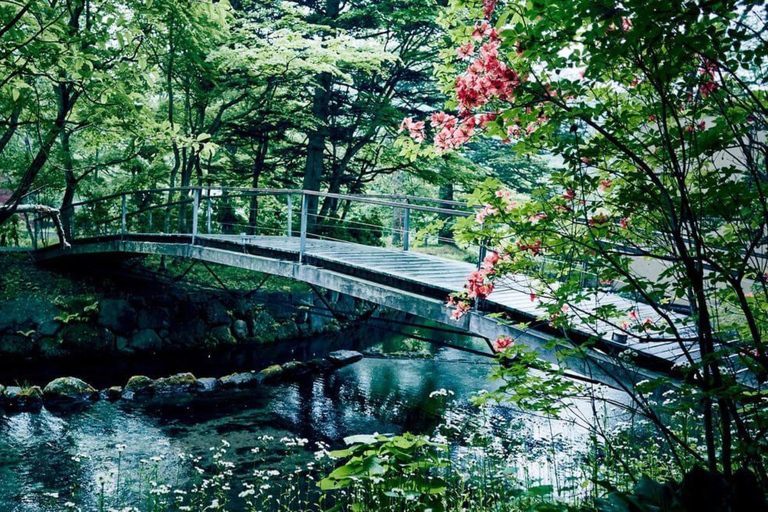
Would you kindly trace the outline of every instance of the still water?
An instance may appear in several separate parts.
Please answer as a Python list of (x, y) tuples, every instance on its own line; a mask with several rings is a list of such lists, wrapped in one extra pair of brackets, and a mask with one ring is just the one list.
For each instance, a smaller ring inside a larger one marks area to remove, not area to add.
[[(323, 339), (291, 347), (257, 348), (217, 357), (209, 354), (179, 362), (178, 358), (144, 364), (140, 371), (130, 364), (105, 372), (102, 366), (88, 365), (69, 371), (101, 387), (123, 383), (130, 372), (156, 376), (189, 369), (199, 376), (218, 376), (235, 370), (264, 367), (269, 362), (319, 354), (343, 346), (356, 348), (372, 355), (353, 365), (324, 376), (310, 377), (295, 383), (176, 399), (108, 403), (102, 400), (81, 411), (48, 411), (0, 416), (0, 512), (64, 510), (65, 502), (85, 510), (99, 510), (99, 496), (102, 486), (113, 495), (117, 471), (121, 473), (120, 503), (129, 505), (139, 500), (149, 472), (153, 481), (181, 483), (195, 476), (196, 468), (210, 463), (211, 449), (226, 446), (226, 459), (234, 464), (235, 484), (259, 468), (282, 468), (311, 461), (318, 442), (339, 448), (347, 435), (409, 432), (433, 434), (438, 425), (460, 421), (478, 413), (469, 400), (482, 389), (491, 389), (495, 385), (487, 379), (493, 361), (477, 355), (388, 335), (365, 333), (351, 340)], [(529, 455), (540, 448), (543, 461), (538, 468), (525, 469), (546, 479), (546, 460), (552, 461), (554, 441), (562, 458), (572, 457), (571, 447), (579, 443), (580, 433), (569, 420), (554, 422), (502, 407), (491, 410), (494, 435), (504, 438), (526, 438), (520, 449)], [(409, 350), (417, 347), (428, 357), (385, 356), (402, 352), (404, 342)], [(27, 369), (32, 381), (44, 383), (47, 370)], [(309, 440), (305, 446), (288, 450), (286, 443), (295, 438)], [(200, 457), (200, 461), (192, 463), (189, 457)], [(258, 455), (251, 450), (260, 445)]]

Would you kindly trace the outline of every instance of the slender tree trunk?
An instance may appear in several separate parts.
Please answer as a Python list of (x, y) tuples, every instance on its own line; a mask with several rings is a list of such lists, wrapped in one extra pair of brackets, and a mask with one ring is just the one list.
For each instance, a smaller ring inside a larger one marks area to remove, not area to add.
[[(324, 156), (327, 133), (327, 125), (330, 113), (332, 78), (331, 73), (321, 73), (317, 79), (317, 85), (315, 89), (312, 107), (312, 114), (318, 124), (317, 128), (309, 132), (308, 139), (307, 156), (303, 184), (305, 190), (320, 191), (324, 168)], [(308, 229), (313, 228), (317, 222), (318, 200), (317, 196), (309, 196), (307, 200), (308, 222)], [(340, 0), (325, 0), (325, 16), (330, 22), (338, 17), (340, 10)]]
[(60, 137), (62, 152), (62, 157), (65, 179), (65, 191), (62, 199), (61, 210), (62, 228), (68, 240), (73, 239), (73, 228), (74, 212), (71, 207), (75, 196), (78, 182), (75, 176), (73, 157), (71, 150), (70, 133), (67, 129), (61, 131)]

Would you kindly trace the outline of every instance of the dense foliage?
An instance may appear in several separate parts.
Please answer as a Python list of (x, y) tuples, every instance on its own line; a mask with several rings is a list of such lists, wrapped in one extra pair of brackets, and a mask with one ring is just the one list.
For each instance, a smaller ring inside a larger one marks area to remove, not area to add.
[[(468, 281), (468, 291), (452, 300), (460, 317), (501, 283), (526, 292), (542, 307), (542, 320), (574, 342), (573, 329), (649, 344), (671, 339), (685, 355), (672, 370), (686, 378), (680, 396), (688, 392), (702, 418), (703, 447), (695, 440), (699, 432), (677, 436), (648, 392), (671, 385), (663, 378), (627, 386), (624, 374), (616, 379), (634, 398), (636, 410), (653, 420), (683, 472), (696, 462), (730, 476), (736, 467), (749, 467), (766, 484), (766, 422), (763, 384), (767, 374), (768, 300), (766, 246), (768, 215), (765, 131), (768, 111), (764, 86), (768, 64), (764, 3), (751, 1), (683, 2), (628, 1), (618, 4), (596, 0), (454, 3), (446, 17), (457, 51), (442, 69), (456, 114), (440, 113), (431, 116), (434, 145), (423, 149), (417, 144), (428, 136), (423, 121), (405, 120), (412, 141), (404, 142), (414, 152), (433, 154), (460, 147), (478, 133), (497, 138), (526, 153), (549, 149), (562, 163), (547, 184), (523, 201), (517, 201), (496, 182), (488, 182), (472, 197), (483, 210), (460, 226), (464, 238), (487, 240), (497, 253)], [(612, 287), (652, 309), (651, 317), (604, 302), (595, 307), (595, 296)], [(496, 342), (500, 351), (515, 345), (511, 339)], [(614, 363), (626, 368), (631, 349)], [(517, 272), (532, 278), (522, 282), (507, 278)]]

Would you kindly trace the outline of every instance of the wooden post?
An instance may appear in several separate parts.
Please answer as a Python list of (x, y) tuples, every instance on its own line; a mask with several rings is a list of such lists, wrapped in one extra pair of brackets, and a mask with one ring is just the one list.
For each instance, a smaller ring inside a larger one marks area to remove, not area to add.
[(308, 199), (306, 194), (302, 194), (301, 211), (300, 234), (299, 257), (299, 263), (304, 265), (304, 259), (306, 247), (307, 224), (308, 206)]
[(292, 237), (292, 194), (289, 193), (287, 196), (287, 209), (288, 207), (287, 216), (287, 236)]
[[(409, 248), (409, 242), (410, 220), (410, 209), (406, 207), (404, 212), (403, 233), (403, 250), (408, 252)], [(406, 204), (408, 201), (406, 198)]]
[(125, 235), (126, 231), (127, 223), (127, 195), (123, 193), (121, 201), (121, 235)]
[(206, 216), (206, 220), (207, 234), (211, 234), (212, 212), (211, 188), (209, 187), (207, 191), (208, 192), (207, 197)]
[(193, 192), (193, 206), (192, 229), (192, 244), (194, 244), (197, 233), (198, 227), (198, 212), (200, 200), (200, 189), (196, 188)]

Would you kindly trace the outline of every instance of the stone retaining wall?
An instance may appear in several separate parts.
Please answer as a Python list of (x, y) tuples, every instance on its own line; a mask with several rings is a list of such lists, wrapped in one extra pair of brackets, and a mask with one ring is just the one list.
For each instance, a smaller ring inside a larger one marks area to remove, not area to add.
[[(363, 301), (333, 292), (324, 292), (322, 298), (311, 291), (291, 292), (224, 292), (181, 289), (149, 294), (124, 293), (93, 300), (83, 297), (51, 302), (32, 298), (22, 298), (0, 302), (0, 358), (7, 362), (15, 358), (52, 359), (79, 355), (96, 356), (109, 354), (166, 353), (244, 343), (266, 343), (337, 331), (364, 314), (371, 306)], [(346, 317), (339, 321), (330, 310), (343, 313)]]

